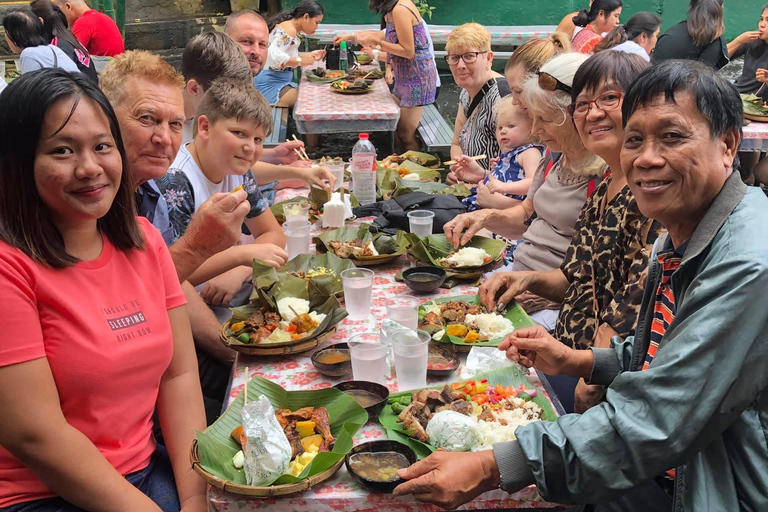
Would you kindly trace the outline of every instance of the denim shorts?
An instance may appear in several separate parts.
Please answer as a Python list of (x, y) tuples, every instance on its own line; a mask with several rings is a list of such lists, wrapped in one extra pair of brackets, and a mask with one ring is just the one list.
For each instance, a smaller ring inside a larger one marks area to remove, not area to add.
[[(155, 502), (164, 512), (180, 512), (180, 506), (173, 474), (167, 451), (164, 446), (158, 446), (151, 459), (150, 463), (145, 469), (130, 474), (125, 477), (129, 482)], [(50, 498), (16, 504), (0, 510), (0, 512), (84, 512), (83, 510), (60, 498)]]

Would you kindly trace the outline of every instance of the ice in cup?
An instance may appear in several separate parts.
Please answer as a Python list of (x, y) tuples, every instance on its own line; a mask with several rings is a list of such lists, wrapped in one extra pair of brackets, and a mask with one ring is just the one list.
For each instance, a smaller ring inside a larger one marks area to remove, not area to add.
[(373, 270), (361, 268), (353, 268), (342, 271), (341, 275), (344, 291), (345, 307), (351, 320), (366, 320), (370, 314), (372, 294), (372, 284), (374, 274)]

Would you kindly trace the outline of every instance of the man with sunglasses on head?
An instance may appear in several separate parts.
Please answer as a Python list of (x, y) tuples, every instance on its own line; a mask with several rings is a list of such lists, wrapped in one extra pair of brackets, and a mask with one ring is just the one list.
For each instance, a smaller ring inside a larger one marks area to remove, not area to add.
[[(398, 474), (409, 481), (395, 489), (395, 495), (414, 494), (417, 499), (452, 509), (497, 486), (511, 493), (534, 483), (544, 498), (557, 503), (596, 503), (595, 511), (768, 511), (768, 310), (761, 299), (768, 287), (768, 242), (761, 228), (768, 222), (768, 200), (760, 190), (744, 186), (732, 165), (741, 138), (742, 104), (735, 87), (702, 63), (674, 60), (661, 63), (644, 72), (628, 90), (623, 103), (624, 142), (620, 161), (641, 213), (660, 222), (670, 233), (659, 238), (654, 246), (635, 336), (623, 340), (614, 336), (611, 348), (573, 351), (539, 329), (511, 334), (502, 345), (510, 358), (550, 374), (578, 375), (592, 384), (608, 385), (606, 401), (579, 415), (564, 415), (556, 422), (535, 422), (516, 429), (516, 441), (496, 444), (492, 452), (464, 453), (438, 452)], [(657, 492), (666, 473), (673, 478), (668, 501), (651, 506), (641, 502), (648, 492)]]

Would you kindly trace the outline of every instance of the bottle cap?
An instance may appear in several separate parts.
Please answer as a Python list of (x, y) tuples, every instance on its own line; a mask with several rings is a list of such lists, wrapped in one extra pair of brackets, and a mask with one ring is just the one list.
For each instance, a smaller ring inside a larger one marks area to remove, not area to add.
[(340, 49), (345, 50), (347, 49), (347, 45), (346, 41), (341, 41), (340, 45)]
[(369, 134), (367, 133), (360, 133), (359, 135), (359, 139), (366, 140), (370, 139), (369, 138)]

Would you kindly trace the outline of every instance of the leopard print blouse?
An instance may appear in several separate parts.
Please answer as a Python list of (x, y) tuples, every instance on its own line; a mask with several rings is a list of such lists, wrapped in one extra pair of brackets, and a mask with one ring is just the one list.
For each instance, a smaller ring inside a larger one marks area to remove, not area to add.
[(623, 338), (633, 334), (639, 312), (651, 249), (654, 241), (663, 230), (659, 223), (645, 217), (640, 213), (633, 195), (627, 186), (605, 205), (603, 215), (600, 219), (600, 207), (606, 197), (610, 177), (601, 183), (582, 209), (574, 230), (574, 234), (561, 267), (562, 271), (570, 283), (555, 327), (555, 337), (571, 347), (582, 349), (592, 346), (595, 335), (595, 320), (592, 285), (592, 261), (596, 265), (595, 284), (600, 323), (607, 323)]

